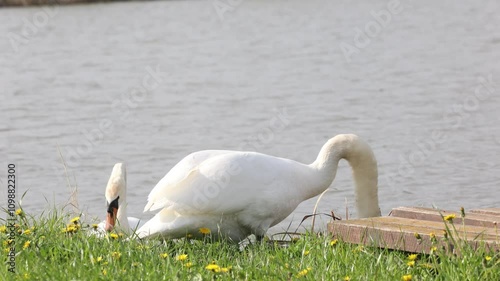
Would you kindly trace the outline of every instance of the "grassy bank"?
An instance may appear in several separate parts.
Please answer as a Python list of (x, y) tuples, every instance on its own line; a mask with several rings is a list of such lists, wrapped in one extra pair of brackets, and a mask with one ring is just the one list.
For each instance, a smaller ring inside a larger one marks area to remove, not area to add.
[[(473, 250), (464, 246), (460, 257), (445, 252), (439, 249), (428, 255), (412, 255), (402, 252), (346, 244), (326, 236), (305, 235), (284, 247), (269, 241), (251, 244), (243, 248), (231, 243), (210, 241), (210, 234), (203, 240), (182, 239), (177, 241), (128, 241), (120, 234), (112, 234), (102, 238), (87, 235), (93, 224), (54, 212), (47, 213), (36, 219), (19, 212), (15, 229), (16, 235), (13, 242), (8, 239), (10, 231), (6, 221), (0, 222), (0, 237), (3, 249), (1, 260), (5, 263), (0, 270), (0, 276), (6, 276), (16, 280), (216, 280), (417, 280), (498, 280), (500, 273), (500, 259), (497, 253), (487, 252), (483, 249)], [(15, 274), (8, 271), (8, 253), (11, 246), (15, 246), (16, 260)]]

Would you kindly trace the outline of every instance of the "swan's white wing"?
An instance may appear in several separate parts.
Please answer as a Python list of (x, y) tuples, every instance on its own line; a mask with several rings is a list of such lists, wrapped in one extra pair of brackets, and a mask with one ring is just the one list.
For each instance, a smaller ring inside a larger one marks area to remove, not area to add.
[[(172, 209), (181, 214), (228, 214), (237, 212), (246, 208), (250, 205), (258, 202), (258, 198), (276, 198), (262, 193), (275, 192), (279, 189), (272, 189), (275, 183), (282, 184), (275, 179), (290, 178), (290, 171), (284, 163), (289, 160), (251, 152), (242, 152), (224, 151), (218, 152), (202, 151), (200, 155), (192, 154), (193, 158), (184, 159), (169, 172), (155, 187), (151, 193), (145, 210), (154, 210), (162, 208)], [(195, 156), (204, 156), (198, 158)]]
[(193, 153), (185, 157), (178, 163), (157, 183), (148, 196), (148, 202), (144, 208), (144, 212), (148, 211), (152, 211), (165, 207), (168, 199), (170, 189), (176, 186), (180, 183), (183, 182), (192, 170), (197, 168), (199, 164), (214, 156), (230, 153), (232, 151), (218, 150), (206, 150)]

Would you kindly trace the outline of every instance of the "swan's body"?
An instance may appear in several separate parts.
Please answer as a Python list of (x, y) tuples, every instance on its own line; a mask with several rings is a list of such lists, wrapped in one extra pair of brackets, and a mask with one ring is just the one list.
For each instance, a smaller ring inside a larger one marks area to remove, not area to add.
[(107, 219), (98, 225), (98, 230), (110, 231), (115, 229), (119, 232), (122, 232), (128, 235), (132, 234), (144, 224), (144, 222), (137, 218), (131, 217), (127, 217), (127, 201), (126, 203), (127, 192), (126, 188), (127, 184), (125, 164), (121, 163), (114, 164), (114, 166), (106, 188), (105, 196), (108, 208)]
[(286, 159), (253, 152), (211, 150), (192, 153), (178, 163), (167, 174), (153, 189), (149, 195), (145, 211), (161, 210), (137, 232), (140, 238), (160, 236), (171, 238), (183, 237), (188, 234), (200, 237), (199, 228), (209, 228), (214, 236), (223, 235), (235, 241), (241, 241), (251, 234), (262, 237), (268, 229), (285, 219), (301, 202), (319, 194), (329, 187), (335, 177), (339, 159), (346, 159), (351, 165), (356, 186), (356, 198), (359, 217), (380, 216), (377, 191), (377, 183), (378, 177), (376, 160), (370, 146), (354, 135), (338, 135), (330, 140), (324, 145), (315, 161), (309, 165)]

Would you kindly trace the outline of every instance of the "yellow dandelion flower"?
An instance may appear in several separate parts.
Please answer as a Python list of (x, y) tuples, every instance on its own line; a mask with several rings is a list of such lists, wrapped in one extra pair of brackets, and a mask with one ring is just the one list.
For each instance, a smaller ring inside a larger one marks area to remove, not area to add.
[(98, 228), (98, 224), (92, 224), (92, 228), (95, 230), (99, 229)]
[(429, 235), (431, 240), (435, 240), (436, 238), (436, 236), (434, 232), (431, 232)]
[(183, 265), (187, 268), (189, 268), (193, 266), (193, 263), (192, 262), (188, 262)]
[(80, 217), (78, 216), (71, 219), (71, 221), (72, 223), (77, 224), (79, 223), (80, 219)]
[(31, 234), (32, 231), (29, 229), (27, 229), (23, 231), (23, 234), (27, 235)]
[(285, 268), (289, 268), (289, 264), (287, 263), (285, 263)]
[(71, 225), (70, 229), (71, 229), (72, 232), (77, 232), (79, 229), (80, 228), (79, 225)]
[(305, 256), (309, 255), (310, 251), (308, 250), (307, 250), (303, 252), (304, 257)]
[(7, 246), (12, 244), (14, 241), (13, 239), (8, 239), (3, 241), (3, 246)]
[(221, 272), (225, 273), (230, 271), (231, 267), (222, 267), (221, 269), (220, 267), (220, 272)]
[(217, 273), (220, 272), (220, 266), (219, 266), (216, 264), (210, 264), (208, 265), (204, 268), (210, 271), (215, 272)]
[(79, 227), (78, 227), (75, 225), (68, 225), (67, 227), (63, 229), (63, 232), (66, 233), (74, 233), (78, 231)]
[(101, 256), (100, 256), (97, 258), (97, 262), (102, 262), (103, 261), (103, 257)]
[(4, 251), (5, 253), (9, 253), (10, 252), (10, 248), (4, 248)]
[(430, 248), (430, 252), (431, 254), (437, 251), (437, 247), (434, 246)]
[(342, 279), (345, 281), (349, 281), (352, 279), (348, 276), (346, 276)]
[(309, 271), (308, 269), (305, 269), (301, 270), (299, 273), (298, 271), (297, 277), (303, 277), (307, 275)]
[(164, 259), (168, 258), (168, 254), (167, 253), (163, 253), (159, 255), (161, 256), (160, 257)]
[(418, 254), (411, 254), (408, 256), (408, 260), (410, 261), (414, 261), (417, 260), (418, 256)]
[(419, 240), (422, 239), (421, 235), (419, 233), (415, 232), (414, 234), (415, 238)]
[(0, 228), (0, 233), (6, 233), (6, 226), (5, 225), (1, 225)]
[(330, 241), (329, 245), (330, 243), (330, 246), (334, 246), (338, 243), (338, 239), (333, 239), (335, 240)]
[(23, 278), (27, 280), (31, 279), (30, 278), (30, 275), (28, 273), (24, 273)]
[(456, 214), (452, 214), (445, 216), (443, 219), (446, 221), (452, 222), (452, 220), (456, 218)]
[(22, 210), (20, 209), (18, 209), (15, 211), (16, 215), (21, 216), (25, 215), (24, 214)]
[(415, 261), (413, 260), (408, 262), (407, 261), (407, 265), (410, 267), (416, 266), (415, 265)]
[(109, 234), (109, 237), (113, 239), (118, 239), (119, 235), (118, 237), (118, 234), (114, 233), (110, 233), (112, 234)]
[(403, 281), (411, 281), (412, 279), (412, 275), (410, 274), (406, 275), (403, 275), (402, 278)]
[(176, 260), (180, 261), (184, 261), (188, 259), (188, 255), (186, 254), (183, 254), (176, 256)]
[(490, 256), (485, 256), (485, 260), (488, 261), (489, 261), (493, 258)]
[(107, 274), (107, 273), (106, 269), (104, 269), (103, 268), (102, 273), (105, 277)]
[(206, 235), (210, 234), (211, 232), (212, 231), (208, 228), (200, 228), (199, 231), (201, 234)]
[(28, 240), (28, 241), (25, 242), (23, 246), (23, 249), (25, 249), (29, 247), (31, 243), (32, 242)]
[(119, 252), (113, 252), (112, 255), (113, 258), (118, 259), (121, 257), (121, 253)]

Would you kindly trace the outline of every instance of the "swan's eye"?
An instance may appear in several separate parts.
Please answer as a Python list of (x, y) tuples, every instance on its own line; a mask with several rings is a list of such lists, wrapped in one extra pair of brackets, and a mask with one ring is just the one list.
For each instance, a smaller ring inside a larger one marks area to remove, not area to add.
[(107, 211), (108, 213), (113, 214), (113, 208), (114, 208), (118, 209), (119, 203), (118, 205), (119, 196), (108, 205), (108, 209)]

